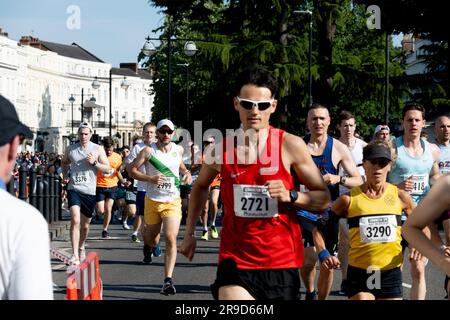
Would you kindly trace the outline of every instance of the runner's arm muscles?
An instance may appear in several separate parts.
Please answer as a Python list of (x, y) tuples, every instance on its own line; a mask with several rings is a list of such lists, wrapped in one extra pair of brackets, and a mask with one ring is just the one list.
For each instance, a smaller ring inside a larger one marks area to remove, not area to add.
[(348, 176), (345, 182), (344, 187), (351, 188), (362, 185), (364, 181), (363, 180), (358, 170), (349, 150), (345, 146), (345, 145), (341, 143), (335, 145), (341, 156), (340, 164), (346, 172), (347, 172)]
[(69, 169), (70, 163), (70, 161), (68, 155), (68, 149), (66, 148), (65, 152), (61, 160), (61, 164), (63, 176), (63, 178), (67, 178), (67, 174)]
[(411, 215), (406, 221), (402, 228), (402, 234), (416, 249), (431, 260), (435, 264), (441, 268), (445, 272), (450, 275), (450, 257), (447, 256), (426, 237), (422, 230), (428, 225), (437, 219), (441, 215), (444, 210), (448, 210), (450, 206), (450, 199), (445, 195), (448, 195), (450, 191), (450, 176), (446, 176), (445, 178), (440, 179), (426, 196), (413, 211)]
[(142, 149), (135, 159), (129, 164), (127, 166), (127, 170), (132, 178), (133, 178), (140, 181), (153, 182), (152, 177), (145, 174), (139, 171), (139, 168), (150, 158), (151, 154), (151, 149), (148, 147), (144, 147), (146, 148)]
[[(337, 199), (333, 204), (329, 212), (329, 216), (327, 220), (322, 218), (318, 220), (315, 224), (318, 232), (322, 233), (322, 238), (324, 238), (324, 233), (328, 236), (334, 237), (338, 235), (331, 234), (335, 228), (331, 228), (332, 224), (336, 223), (339, 218), (347, 216), (347, 212), (350, 202), (350, 197), (348, 194), (344, 194)], [(323, 243), (323, 247), (321, 246), (320, 239), (318, 239), (320, 247), (318, 248), (316, 247), (317, 251), (319, 252), (325, 248), (325, 240)]]
[(183, 183), (188, 184), (192, 184), (192, 177), (191, 173), (186, 167), (183, 161), (181, 159), (180, 166), (180, 171), (182, 174), (183, 175), (182, 178)]
[(430, 176), (430, 186), (434, 185), (438, 180), (441, 177), (439, 169), (438, 163), (436, 160), (433, 164), (432, 171), (431, 169)]
[(398, 195), (400, 200), (402, 204), (402, 209), (406, 216), (409, 217), (415, 207), (415, 204), (412, 199), (409, 193), (401, 189), (398, 189)]
[[(341, 217), (346, 217), (350, 199), (349, 195), (341, 195), (334, 203), (330, 211), (328, 220), (321, 219), (317, 221), (312, 233), (314, 245), (318, 254), (326, 252), (329, 256), (322, 261), (320, 264), (329, 269), (333, 269), (340, 266), (340, 262), (338, 258), (330, 254), (326, 249), (326, 244), (325, 237), (329, 237), (333, 239), (338, 237), (332, 225), (338, 223), (338, 219)], [(337, 211), (335, 213), (333, 209)]]
[[(298, 137), (287, 133), (283, 141), (282, 153), (283, 163), (289, 172), (288, 168), (292, 167), (299, 178), (308, 189), (308, 192), (302, 192), (298, 193), (298, 197), (294, 204), (297, 206), (308, 210), (317, 211), (323, 210), (327, 208), (331, 199), (328, 189), (317, 167), (313, 161), (304, 141)], [(288, 163), (284, 160), (288, 158)]]
[(116, 174), (118, 178), (120, 183), (123, 184), (125, 183), (125, 179), (124, 179), (122, 174), (121, 171), (123, 170), (124, 166), (123, 162), (118, 168), (116, 171)]
[(96, 165), (96, 168), (101, 171), (101, 172), (107, 174), (108, 172), (109, 174), (112, 169), (109, 162), (104, 149), (103, 148), (99, 146), (98, 149), (98, 161)]

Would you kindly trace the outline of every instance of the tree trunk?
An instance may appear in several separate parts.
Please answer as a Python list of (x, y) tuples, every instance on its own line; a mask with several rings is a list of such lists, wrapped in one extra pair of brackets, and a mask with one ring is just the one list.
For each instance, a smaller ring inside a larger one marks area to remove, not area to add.
[(326, 104), (330, 107), (334, 104), (333, 93), (332, 89), (334, 72), (333, 71), (333, 61), (332, 52), (334, 35), (336, 31), (336, 21), (329, 17), (329, 13), (321, 6), (322, 2), (318, 0), (318, 7), (319, 13), (322, 18), (318, 23), (317, 29), (318, 31), (318, 61), (320, 78), (317, 84), (313, 88), (313, 102), (320, 102)]

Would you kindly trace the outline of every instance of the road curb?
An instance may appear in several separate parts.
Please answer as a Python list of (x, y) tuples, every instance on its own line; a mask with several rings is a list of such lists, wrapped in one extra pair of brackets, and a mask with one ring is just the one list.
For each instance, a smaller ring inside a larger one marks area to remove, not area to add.
[(60, 237), (64, 236), (69, 229), (70, 231), (70, 212), (67, 210), (63, 209), (62, 212), (62, 216), (63, 220), (53, 222), (48, 225), (49, 235), (50, 241), (53, 241)]

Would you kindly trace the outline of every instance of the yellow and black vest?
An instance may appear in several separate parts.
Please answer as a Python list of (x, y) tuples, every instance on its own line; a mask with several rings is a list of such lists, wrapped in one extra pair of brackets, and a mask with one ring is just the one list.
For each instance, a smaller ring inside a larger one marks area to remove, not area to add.
[(388, 183), (384, 194), (379, 199), (372, 199), (362, 192), (360, 187), (352, 188), (350, 194), (350, 204), (348, 210), (348, 219), (350, 239), (349, 258), (349, 265), (366, 270), (369, 266), (382, 270), (380, 271), (389, 270), (398, 267), (402, 264), (401, 229), (401, 223), (402, 205), (398, 195), (398, 190), (396, 186)]

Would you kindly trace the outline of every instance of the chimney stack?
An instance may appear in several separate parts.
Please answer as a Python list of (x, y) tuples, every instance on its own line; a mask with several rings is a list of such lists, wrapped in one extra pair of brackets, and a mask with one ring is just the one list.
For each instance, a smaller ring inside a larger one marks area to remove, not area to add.
[(137, 74), (138, 72), (138, 64), (136, 63), (120, 63), (120, 68), (127, 68), (131, 70), (135, 73)]
[(19, 41), (20, 44), (25, 46), (26, 45), (39, 49), (44, 51), (48, 51), (47, 49), (41, 42), (37, 37), (27, 36), (22, 36), (20, 40)]
[(8, 33), (2, 30), (4, 29), (0, 28), (0, 36), (3, 36), (8, 37)]

